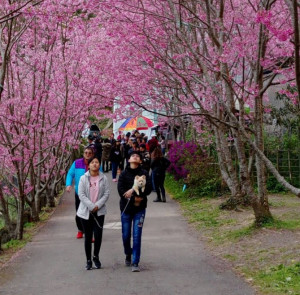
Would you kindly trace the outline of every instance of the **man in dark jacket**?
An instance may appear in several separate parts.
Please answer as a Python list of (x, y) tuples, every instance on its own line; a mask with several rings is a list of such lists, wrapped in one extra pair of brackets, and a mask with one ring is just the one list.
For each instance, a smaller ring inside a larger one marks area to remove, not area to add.
[[(126, 267), (132, 265), (132, 272), (139, 272), (140, 270), (138, 265), (140, 260), (141, 244), (142, 230), (146, 212), (147, 202), (147, 197), (151, 192), (152, 187), (151, 185), (151, 181), (147, 172), (141, 168), (141, 157), (139, 153), (134, 151), (132, 152), (128, 161), (129, 164), (124, 171), (120, 174), (118, 182), (118, 190), (120, 197), (120, 204), (122, 228), (122, 235), (124, 250), (126, 256), (125, 263)], [(139, 189), (139, 195), (137, 195), (133, 188), (135, 176), (141, 176), (146, 175), (146, 186), (144, 192)], [(133, 244), (131, 248), (131, 228), (133, 228)], [(140, 205), (136, 206), (137, 202)]]

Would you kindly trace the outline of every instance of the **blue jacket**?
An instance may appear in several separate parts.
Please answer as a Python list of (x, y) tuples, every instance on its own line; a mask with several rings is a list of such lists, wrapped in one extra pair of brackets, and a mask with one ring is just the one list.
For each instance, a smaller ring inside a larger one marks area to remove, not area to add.
[(75, 191), (77, 195), (78, 193), (78, 188), (80, 179), (82, 175), (84, 175), (87, 170), (87, 168), (84, 162), (84, 158), (80, 158), (80, 159), (74, 161), (69, 170), (67, 174), (66, 182), (66, 186), (71, 186), (74, 179), (75, 179)]

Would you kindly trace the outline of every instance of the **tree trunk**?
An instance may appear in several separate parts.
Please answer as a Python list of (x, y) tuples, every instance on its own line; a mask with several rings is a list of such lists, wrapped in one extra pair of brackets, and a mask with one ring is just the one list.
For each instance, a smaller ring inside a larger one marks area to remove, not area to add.
[(2, 216), (4, 220), (5, 227), (10, 230), (12, 227), (11, 221), (8, 208), (8, 204), (5, 199), (2, 188), (0, 185), (0, 200), (1, 210)]
[(228, 143), (224, 133), (219, 131), (223, 128), (215, 128), (214, 130), (216, 138), (215, 143), (216, 141), (216, 148), (218, 156), (218, 160), (221, 174), (224, 181), (227, 185), (231, 193), (231, 195), (227, 201), (220, 205), (220, 209), (234, 209), (242, 202), (244, 194), (241, 190), (241, 188), (237, 177), (237, 173), (234, 167), (232, 162), (231, 153), (228, 147)]
[(31, 211), (31, 215), (32, 221), (37, 222), (41, 219), (39, 218), (40, 206), (40, 197), (36, 195), (35, 196), (35, 197), (32, 203), (32, 206), (30, 207)]
[(53, 182), (50, 187), (50, 189), (47, 189), (46, 195), (47, 197), (47, 207), (55, 208), (53, 207), (55, 207), (55, 203), (56, 187), (55, 182)]
[(261, 226), (268, 221), (272, 220), (273, 218), (270, 211), (268, 201), (260, 202), (262, 201), (258, 200), (252, 203), (252, 207), (254, 211), (255, 217), (255, 224), (259, 227)]
[(17, 223), (15, 231), (15, 238), (19, 240), (21, 240), (23, 239), (24, 221), (24, 210), (25, 200), (24, 202), (25, 196), (21, 194), (17, 200), (17, 219)]
[[(266, 186), (266, 172), (265, 165), (262, 159), (256, 154), (255, 157), (255, 163), (257, 175), (257, 180), (258, 194), (259, 202), (256, 202), (255, 207), (254, 205), (255, 214), (258, 214), (260, 220), (256, 220), (259, 224), (261, 221), (260, 213), (264, 212), (265, 218), (270, 219), (271, 215), (269, 208), (268, 201)], [(258, 148), (264, 153), (263, 127), (263, 115), (264, 113), (263, 98), (262, 94), (258, 94), (255, 98), (255, 108), (254, 118), (255, 138), (255, 142)], [(258, 56), (256, 64), (256, 83), (258, 86), (259, 90), (263, 89), (263, 69), (260, 62), (265, 56), (267, 40), (266, 31), (265, 25), (261, 24), (260, 29), (258, 44)]]

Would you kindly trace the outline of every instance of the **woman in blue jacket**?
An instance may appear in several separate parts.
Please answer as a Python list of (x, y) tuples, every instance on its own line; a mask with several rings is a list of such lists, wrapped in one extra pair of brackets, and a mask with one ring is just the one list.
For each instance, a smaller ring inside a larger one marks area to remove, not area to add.
[[(84, 151), (83, 158), (78, 159), (74, 161), (69, 170), (67, 174), (66, 181), (66, 190), (68, 193), (71, 192), (73, 180), (74, 180), (75, 184), (75, 204), (76, 212), (77, 212), (80, 202), (80, 200), (78, 194), (78, 187), (81, 176), (87, 171), (88, 171), (88, 160), (92, 158), (94, 155), (94, 150), (90, 147), (86, 147)], [(81, 222), (79, 217), (76, 214), (76, 219), (75, 217), (77, 228), (78, 228), (77, 239), (83, 238), (83, 230)]]

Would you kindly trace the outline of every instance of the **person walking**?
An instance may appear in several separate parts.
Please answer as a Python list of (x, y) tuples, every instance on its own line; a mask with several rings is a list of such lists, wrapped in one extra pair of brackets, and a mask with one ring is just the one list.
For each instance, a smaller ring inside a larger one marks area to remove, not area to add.
[(125, 155), (125, 144), (126, 144), (125, 140), (122, 140), (121, 138), (120, 147), (121, 155), (121, 159), (119, 167), (121, 173), (124, 169)]
[(161, 137), (161, 141), (159, 143), (160, 146), (162, 151), (163, 156), (165, 156), (166, 149), (166, 145), (165, 136), (162, 135)]
[(132, 141), (131, 147), (128, 152), (128, 159), (129, 159), (132, 152), (135, 151), (139, 151), (139, 146), (137, 142), (138, 141)]
[(146, 149), (146, 145), (144, 144), (140, 144), (140, 153), (142, 162), (141, 164), (142, 168), (148, 172), (149, 175), (151, 161), (149, 152)]
[[(140, 270), (139, 265), (141, 253), (141, 245), (142, 231), (146, 213), (147, 201), (147, 197), (151, 192), (151, 181), (147, 172), (141, 168), (141, 157), (138, 151), (133, 151), (128, 161), (129, 163), (123, 172), (120, 174), (118, 182), (118, 191), (120, 198), (120, 205), (122, 229), (122, 237), (125, 256), (125, 266), (132, 266), (132, 272), (139, 272)], [(145, 191), (139, 190), (139, 196), (133, 188), (135, 180), (144, 175), (146, 178)], [(131, 244), (131, 234), (132, 236), (132, 247)]]
[(99, 134), (95, 139), (94, 144), (95, 151), (95, 155), (99, 160), (101, 164), (102, 154), (102, 150), (101, 137)]
[(116, 140), (118, 141), (114, 142), (111, 149), (110, 158), (111, 163), (112, 167), (112, 180), (113, 182), (117, 182), (117, 173), (118, 167), (119, 167), (122, 160), (121, 150), (120, 145), (120, 140)]
[[(78, 159), (73, 162), (67, 174), (66, 181), (66, 190), (69, 194), (70, 193), (72, 189), (72, 184), (74, 180), (75, 182), (75, 203), (76, 213), (80, 204), (80, 200), (78, 194), (78, 187), (81, 176), (88, 170), (88, 160), (92, 158), (94, 155), (94, 151), (92, 147), (86, 147), (84, 151), (83, 158)], [(78, 218), (77, 214), (75, 218), (77, 227), (78, 228), (77, 239), (83, 238), (83, 228), (79, 216)]]
[(94, 153), (95, 153), (96, 150), (95, 145), (95, 140), (94, 136), (90, 134), (87, 139), (88, 139), (88, 145), (85, 147), (89, 147), (93, 149)]
[(105, 214), (107, 213), (106, 204), (110, 194), (108, 181), (105, 175), (99, 171), (101, 163), (97, 157), (92, 157), (88, 162), (88, 166), (89, 170), (80, 178), (79, 187), (79, 194), (80, 204), (76, 214), (81, 220), (85, 235), (85, 240), (84, 245), (87, 262), (86, 266), (86, 270), (92, 269), (92, 261), (91, 257), (92, 249), (92, 238), (94, 233), (94, 242), (93, 261), (96, 269), (101, 269), (101, 263), (99, 259), (99, 254), (102, 241), (103, 227)]
[(108, 172), (110, 170), (109, 167), (109, 159), (111, 150), (111, 146), (112, 146), (110, 142), (109, 143), (109, 139), (105, 139), (103, 144), (102, 145), (102, 159), (101, 157), (102, 163), (102, 168), (103, 172)]
[(148, 142), (149, 149), (150, 155), (154, 150), (155, 148), (159, 146), (159, 141), (158, 143), (157, 137), (156, 135), (152, 135), (152, 137)]
[(170, 161), (164, 157), (160, 148), (161, 147), (156, 147), (151, 155), (151, 163), (152, 175), (154, 183), (154, 187), (157, 194), (157, 198), (153, 201), (156, 202), (166, 202), (166, 198), (164, 185), (166, 170), (169, 166), (170, 165)]

